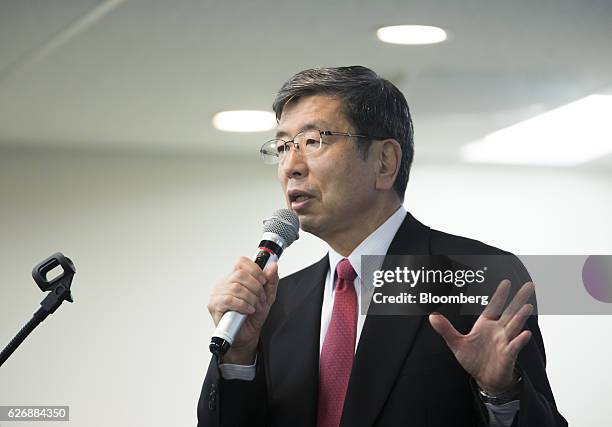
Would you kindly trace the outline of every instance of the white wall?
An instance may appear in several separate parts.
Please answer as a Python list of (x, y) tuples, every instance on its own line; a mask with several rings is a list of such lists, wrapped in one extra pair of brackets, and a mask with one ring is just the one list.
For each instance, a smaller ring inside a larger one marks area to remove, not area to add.
[[(0, 346), (4, 346), (36, 309), (43, 296), (30, 277), (31, 267), (58, 249), (73, 259), (77, 268), (73, 290), (75, 304), (65, 304), (36, 330), (0, 370), (0, 404), (47, 404), (70, 405), (72, 426), (140, 425), (161, 426), (195, 424), (196, 404), (209, 356), (207, 346), (213, 327), (206, 310), (208, 294), (214, 282), (227, 272), (240, 254), (250, 255), (260, 235), (261, 219), (283, 204), (274, 170), (259, 164), (257, 159), (232, 160), (223, 158), (149, 157), (6, 151), (0, 151), (0, 260), (3, 272), (0, 287)], [(538, 170), (416, 164), (409, 188), (406, 205), (421, 221), (440, 229), (473, 237), (521, 254), (556, 253), (612, 253), (610, 175), (584, 175)], [(612, 352), (606, 337), (612, 324), (611, 317), (540, 317), (549, 359), (549, 376), (560, 407), (572, 425), (605, 425), (612, 416), (607, 400), (612, 393), (612, 376), (606, 371)], [(286, 274), (310, 263), (325, 252), (321, 242), (304, 234), (283, 257), (280, 274)]]

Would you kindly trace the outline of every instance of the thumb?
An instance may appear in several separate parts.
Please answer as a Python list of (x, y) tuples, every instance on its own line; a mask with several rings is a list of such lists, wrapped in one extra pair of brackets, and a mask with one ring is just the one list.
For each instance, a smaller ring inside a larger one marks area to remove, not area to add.
[(432, 327), (446, 342), (449, 348), (454, 351), (458, 340), (461, 336), (461, 335), (444, 315), (437, 313), (433, 313), (429, 315), (429, 321)]
[(266, 276), (267, 282), (264, 287), (267, 299), (270, 304), (275, 300), (279, 279), (278, 272), (278, 266), (275, 261), (267, 266), (263, 271), (264, 275)]

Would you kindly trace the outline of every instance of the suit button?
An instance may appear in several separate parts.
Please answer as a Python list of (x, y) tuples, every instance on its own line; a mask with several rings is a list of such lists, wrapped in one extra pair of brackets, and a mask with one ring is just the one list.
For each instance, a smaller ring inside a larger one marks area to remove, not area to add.
[(208, 401), (208, 406), (209, 410), (214, 411), (216, 408), (216, 396), (217, 394), (216, 389), (216, 385), (212, 383), (210, 394), (209, 392)]

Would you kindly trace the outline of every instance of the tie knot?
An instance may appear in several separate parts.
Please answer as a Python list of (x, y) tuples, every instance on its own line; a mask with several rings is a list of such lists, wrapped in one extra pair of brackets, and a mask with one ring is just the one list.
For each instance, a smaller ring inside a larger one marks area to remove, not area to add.
[(338, 264), (336, 270), (338, 278), (344, 280), (348, 281), (353, 282), (357, 276), (357, 275), (350, 262), (348, 259), (342, 259)]

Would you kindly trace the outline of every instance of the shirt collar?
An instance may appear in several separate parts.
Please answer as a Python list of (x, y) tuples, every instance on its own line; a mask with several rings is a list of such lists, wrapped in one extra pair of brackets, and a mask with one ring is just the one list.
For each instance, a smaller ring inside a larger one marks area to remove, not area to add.
[[(389, 218), (356, 247), (351, 254), (347, 257), (360, 279), (361, 277), (361, 255), (386, 255), (389, 247), (394, 237), (405, 218), (407, 212), (402, 205)], [(329, 246), (329, 258), (330, 270), (334, 275), (338, 263), (345, 257), (338, 253)]]

